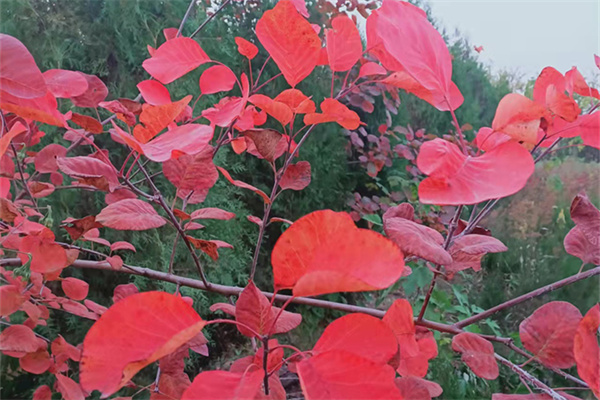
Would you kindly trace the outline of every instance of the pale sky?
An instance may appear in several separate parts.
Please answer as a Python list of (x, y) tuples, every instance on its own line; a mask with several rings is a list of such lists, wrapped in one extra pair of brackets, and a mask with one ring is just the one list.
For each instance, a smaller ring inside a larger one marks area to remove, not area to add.
[(511, 0), (429, 0), (433, 16), (439, 22), (451, 33), (457, 28), (475, 45), (485, 47), (479, 56), (484, 63), (492, 66), (493, 71), (504, 69), (521, 72), (525, 79), (536, 77), (545, 66), (552, 66), (564, 73), (573, 66), (577, 66), (584, 76), (590, 78), (598, 76), (600, 72), (594, 63), (594, 54), (600, 54), (600, 0), (529, 0), (525, 1)]

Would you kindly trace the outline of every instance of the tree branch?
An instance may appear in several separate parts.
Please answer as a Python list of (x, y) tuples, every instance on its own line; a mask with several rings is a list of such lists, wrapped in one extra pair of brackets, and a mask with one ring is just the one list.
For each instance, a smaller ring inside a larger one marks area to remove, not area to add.
[(566, 400), (564, 397), (546, 385), (538, 379), (523, 369), (508, 360), (497, 354), (495, 354), (495, 358), (514, 372), (540, 390), (549, 395), (552, 399), (557, 400)]
[(507, 301), (480, 313), (462, 320), (454, 324), (455, 327), (462, 328), (477, 322), (490, 316), (502, 310), (516, 305), (568, 285), (593, 276), (600, 275), (600, 266), (596, 266), (596, 267), (585, 272), (577, 274), (537, 289)]

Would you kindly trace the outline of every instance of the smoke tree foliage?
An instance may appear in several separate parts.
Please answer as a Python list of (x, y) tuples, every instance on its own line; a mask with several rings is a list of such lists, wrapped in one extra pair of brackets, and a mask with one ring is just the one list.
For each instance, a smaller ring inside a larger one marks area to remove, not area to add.
[[(575, 225), (564, 240), (565, 251), (583, 261), (579, 273), (452, 324), (436, 323), (423, 318), (436, 282), (468, 268), (479, 271), (481, 259), (487, 254), (510, 250), (478, 224), (500, 199), (521, 191), (534, 171), (535, 164), (570, 139), (600, 149), (599, 91), (589, 86), (575, 67), (564, 74), (551, 67), (544, 68), (536, 82), (532, 99), (513, 92), (500, 101), (491, 127), (479, 129), (474, 142), (467, 141), (453, 112), (464, 102), (460, 89), (452, 82), (452, 60), (445, 43), (421, 9), (405, 1), (384, 0), (382, 7), (359, 10), (367, 15), (365, 48), (354, 18), (343, 13), (333, 16), (324, 30), (312, 24), (303, 0), (281, 0), (256, 22), (253, 36), (232, 38), (248, 64), (235, 70), (213, 59), (202, 49), (202, 40), (181, 35), (181, 27), (164, 29), (165, 41), (156, 48), (150, 47), (143, 67), (149, 78), (137, 84), (140, 94), (136, 99), (111, 98), (108, 89), (98, 77), (60, 68), (41, 72), (27, 48), (16, 38), (0, 33), (0, 104), (2, 123), (0, 142), (0, 274), (0, 350), (5, 356), (18, 358), (21, 369), (32, 374), (52, 374), (54, 385), (35, 389), (34, 399), (50, 399), (56, 391), (68, 400), (84, 399), (97, 391), (104, 399), (123, 389), (132, 396), (146, 389), (154, 399), (286, 399), (286, 392), (278, 376), (283, 367), (297, 375), (305, 399), (430, 399), (442, 395), (442, 387), (426, 378), (429, 362), (438, 355), (434, 330), (451, 336), (452, 348), (477, 377), (496, 380), (501, 367), (516, 373), (533, 393), (524, 395), (494, 393), (493, 399), (574, 399), (568, 388), (552, 388), (533, 375), (532, 365), (546, 368), (570, 380), (580, 395), (584, 389), (600, 397), (599, 305), (584, 311), (562, 300), (545, 304), (520, 323), (520, 348), (511, 338), (471, 332), (466, 328), (498, 312), (568, 284), (600, 274), (600, 213), (585, 195), (585, 187), (573, 201), (570, 213)], [(283, 190), (301, 191), (311, 183), (311, 162), (297, 160), (305, 141), (318, 134), (320, 124), (334, 124), (353, 131), (364, 125), (348, 98), (371, 86), (384, 87), (383, 95), (394, 97), (400, 88), (452, 116), (454, 135), (422, 141), (415, 163), (425, 177), (418, 189), (419, 203), (457, 206), (453, 219), (443, 228), (433, 229), (416, 220), (412, 204), (402, 203), (388, 209), (383, 217), (384, 234), (357, 227), (349, 213), (318, 209), (293, 222), (271, 215), (271, 207)], [(121, 256), (137, 249), (126, 241), (111, 243), (101, 236), (107, 229), (135, 231), (155, 229), (168, 224), (178, 233), (197, 269), (196, 279), (158, 271), (126, 265)], [(221, 251), (236, 251), (221, 239), (200, 239), (203, 219), (222, 220), (224, 230), (239, 216), (257, 224), (258, 238), (245, 289), (207, 281), (202, 258), (217, 260)], [(134, 285), (117, 285), (109, 308), (86, 299), (91, 282), (61, 275), (65, 268), (112, 270), (237, 297), (235, 303), (218, 303), (196, 312), (192, 299), (179, 294), (154, 291), (140, 293)], [(419, 267), (435, 271), (421, 310), (400, 298), (385, 311), (314, 299), (322, 294), (383, 290), (412, 273), (408, 261)], [(204, 371), (191, 378), (182, 369), (190, 350), (208, 356), (204, 326), (231, 323), (253, 343), (254, 353), (232, 361), (229, 370)], [(70, 243), (57, 241), (57, 234), (43, 224), (45, 208), (38, 208), (37, 200), (64, 189), (105, 192), (105, 206), (94, 215), (61, 221)], [(285, 309), (291, 302), (348, 312), (328, 325), (312, 350), (279, 343), (277, 336), (301, 325), (303, 316)], [(216, 208), (185, 209), (202, 202), (218, 178), (256, 194), (264, 203), (263, 217), (241, 216)], [(214, 155), (225, 146), (261, 159), (274, 178), (270, 194), (239, 179), (224, 165), (213, 164)], [(47, 339), (34, 331), (47, 323), (57, 309), (94, 322), (81, 345), (68, 343), (62, 336)], [(287, 223), (270, 256), (274, 291), (261, 291), (254, 283), (255, 273), (268, 273), (266, 265), (257, 265), (266, 226)], [(320, 100), (295, 88), (318, 67), (331, 71), (331, 96)], [(198, 92), (172, 99), (168, 85), (203, 65)], [(148, 163), (161, 164), (164, 176), (176, 189), (177, 197), (169, 204), (146, 169)], [(259, 52), (269, 53), (266, 63), (274, 63), (281, 73), (269, 80), (260, 79), (265, 66), (251, 63)], [(127, 158), (119, 159), (95, 143), (102, 135), (129, 150)], [(46, 125), (62, 128), (63, 138), (43, 148), (38, 146)], [(136, 384), (136, 373), (150, 365), (157, 369), (155, 384), (146, 387)], [(272, 98), (260, 93), (273, 79), (283, 79), (290, 86)], [(220, 101), (202, 111), (194, 107), (199, 97), (219, 93)], [(590, 110), (581, 110), (573, 95), (592, 98)], [(520, 366), (505, 357), (513, 352), (530, 359)], [(11, 323), (11, 314), (23, 311), (28, 318), (21, 324)], [(59, 112), (57, 98), (73, 104), (68, 113)], [(561, 370), (576, 366), (578, 377)]]

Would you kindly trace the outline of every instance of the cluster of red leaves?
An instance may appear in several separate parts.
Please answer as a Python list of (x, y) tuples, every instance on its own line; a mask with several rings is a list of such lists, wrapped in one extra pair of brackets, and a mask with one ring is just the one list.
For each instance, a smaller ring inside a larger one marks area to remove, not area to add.
[[(424, 379), (438, 349), (432, 331), (415, 324), (412, 307), (405, 299), (396, 300), (381, 319), (364, 314), (349, 314), (329, 324), (311, 351), (302, 351), (273, 339), (273, 335), (289, 332), (301, 324), (302, 315), (275, 306), (251, 279), (235, 304), (216, 303), (210, 310), (223, 312), (236, 319), (214, 321), (235, 323), (240, 333), (263, 344), (253, 354), (235, 361), (228, 370), (202, 372), (191, 381), (183, 368), (190, 349), (207, 356), (206, 340), (201, 331), (207, 324), (194, 309), (192, 299), (161, 292), (139, 293), (133, 284), (117, 286), (109, 309), (87, 299), (89, 284), (73, 277), (61, 277), (63, 270), (78, 259), (80, 251), (103, 254), (83, 247), (91, 242), (111, 249), (104, 259), (116, 271), (124, 267), (123, 259), (115, 251), (137, 251), (129, 242), (108, 242), (99, 229), (146, 230), (173, 224), (192, 252), (194, 247), (217, 261), (219, 248), (233, 248), (227, 242), (190, 237), (190, 231), (202, 230), (201, 219), (231, 220), (235, 214), (214, 207), (185, 212), (186, 205), (202, 203), (221, 175), (234, 186), (255, 192), (265, 202), (265, 219), (248, 216), (263, 232), (272, 203), (283, 190), (303, 190), (311, 181), (311, 165), (306, 161), (293, 162), (303, 141), (316, 124), (334, 122), (348, 131), (357, 131), (375, 146), (362, 152), (362, 160), (373, 177), (397, 154), (411, 161), (411, 171), (428, 175), (419, 185), (419, 200), (426, 204), (465, 206), (510, 195), (522, 189), (535, 168), (530, 149), (550, 146), (556, 138), (580, 137), (586, 145), (600, 147), (597, 112), (583, 116), (572, 95), (600, 98), (575, 68), (564, 74), (547, 67), (537, 79), (532, 100), (518, 94), (507, 95), (499, 104), (491, 128), (480, 129), (472, 147), (466, 144), (457, 125), (458, 140), (446, 140), (408, 131), (418, 143), (392, 149), (388, 138), (391, 114), (398, 106), (397, 88), (413, 94), (442, 111), (454, 112), (464, 98), (452, 80), (452, 61), (444, 41), (421, 9), (407, 2), (388, 0), (367, 16), (367, 53), (354, 20), (344, 14), (336, 15), (323, 34), (311, 22), (303, 0), (281, 0), (256, 22), (255, 36), (291, 87), (272, 97), (259, 93), (259, 81), (212, 60), (194, 39), (180, 36), (173, 27), (164, 31), (166, 41), (157, 48), (148, 48), (150, 56), (142, 65), (152, 78), (137, 85), (144, 103), (128, 99), (106, 100), (109, 91), (98, 77), (67, 70), (40, 71), (28, 50), (15, 38), (0, 33), (0, 107), (3, 116), (0, 143), (0, 255), (14, 251), (30, 272), (29, 281), (1, 268), (0, 317), (9, 327), (0, 332), (0, 352), (18, 359), (22, 370), (36, 374), (48, 372), (56, 377), (55, 389), (66, 399), (80, 400), (97, 390), (107, 397), (127, 386), (135, 387), (132, 378), (143, 368), (158, 361), (161, 373), (150, 398), (211, 399), (283, 399), (287, 396), (278, 376), (283, 366), (298, 375), (305, 398), (431, 399), (443, 393), (438, 384)], [(383, 220), (385, 235), (356, 227), (350, 214), (325, 210), (313, 212), (294, 222), (272, 217), (291, 225), (278, 239), (271, 255), (275, 291), (291, 290), (294, 297), (386, 289), (412, 271), (404, 262), (409, 256), (444, 266), (448, 276), (468, 268), (478, 271), (484, 254), (508, 250), (487, 232), (457, 232), (452, 242), (415, 219), (413, 206), (405, 203), (386, 208)], [(583, 317), (577, 308), (561, 301), (543, 305), (519, 326), (522, 345), (542, 364), (554, 368), (576, 368), (597, 397), (600, 392), (600, 352), (595, 334), (600, 322), (598, 305)], [(61, 221), (74, 246), (57, 241), (55, 233), (35, 219), (42, 217), (35, 201), (52, 193), (67, 179), (71, 187), (104, 192), (106, 206), (95, 215)], [(570, 213), (576, 225), (565, 239), (565, 249), (585, 262), (599, 263), (600, 213), (583, 194), (574, 200)], [(244, 152), (270, 163), (275, 181), (272, 195), (234, 177), (212, 161), (215, 153), (227, 143), (237, 155)], [(451, 345), (478, 377), (494, 380), (499, 374), (493, 345), (480, 335), (464, 332), (455, 335)], [(32, 331), (50, 317), (49, 309), (58, 309), (96, 321), (80, 346), (69, 345), (61, 336), (50, 342)], [(195, 114), (191, 95), (175, 101), (166, 86), (205, 64), (212, 64), (200, 75), (199, 94), (227, 93), (215, 105)], [(129, 180), (135, 166), (146, 175), (139, 158), (158, 163), (184, 206), (170, 209), (148, 175), (146, 179), (154, 193), (146, 193)], [(318, 104), (295, 87), (321, 65), (332, 70), (332, 93)], [(365, 131), (359, 115), (344, 103), (373, 112), (373, 96), (383, 95), (389, 122), (380, 128), (378, 137)], [(53, 143), (20, 159), (19, 152), (37, 145), (45, 134), (37, 123), (64, 128), (69, 147)], [(131, 151), (119, 169), (111, 161), (108, 151), (97, 146), (93, 137), (105, 133)], [(104, 109), (111, 113), (110, 126), (82, 113), (58, 111), (57, 98), (68, 99), (74, 108)], [(261, 50), (248, 39), (235, 38), (239, 53), (251, 63)], [(68, 152), (82, 143), (93, 147), (93, 154), (69, 157)], [(365, 15), (375, 3), (350, 2), (344, 6)], [(43, 385), (33, 394), (35, 399), (49, 399), (53, 390)], [(336, 73), (346, 73), (337, 97), (333, 92)], [(20, 311), (28, 317), (22, 324), (10, 324), (10, 317)], [(365, 147), (358, 132), (349, 133), (354, 146)], [(68, 376), (78, 362), (80, 384)], [(277, 129), (260, 128), (271, 118)], [(30, 175), (22, 169), (32, 165), (36, 171)], [(158, 204), (168, 216), (161, 215), (152, 204)], [(23, 195), (16, 195), (20, 183)]]

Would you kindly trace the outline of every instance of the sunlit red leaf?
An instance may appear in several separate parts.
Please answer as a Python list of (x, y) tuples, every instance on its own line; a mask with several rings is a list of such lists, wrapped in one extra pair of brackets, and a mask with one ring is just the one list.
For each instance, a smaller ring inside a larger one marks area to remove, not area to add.
[(198, 334), (206, 324), (192, 307), (179, 297), (164, 292), (146, 292), (132, 295), (116, 303), (106, 311), (90, 329), (84, 339), (80, 373), (81, 386), (87, 391), (98, 390), (106, 397), (122, 387), (142, 368), (174, 351)]
[(362, 77), (374, 75), (383, 75), (387, 74), (387, 70), (382, 66), (376, 63), (372, 62), (367, 62), (361, 66), (359, 73), (359, 77)]
[(587, 383), (597, 398), (600, 398), (600, 347), (598, 343), (597, 333), (600, 326), (600, 305), (597, 304), (590, 309), (579, 323), (575, 334), (573, 350), (579, 376)]
[(27, 129), (24, 125), (18, 122), (12, 126), (10, 130), (1, 137), (0, 138), (0, 157), (2, 157), (6, 152), (12, 140), (18, 135), (22, 133), (27, 131)]
[(597, 111), (591, 114), (580, 115), (576, 120), (570, 123), (555, 119), (551, 131), (550, 135), (555, 135), (566, 138), (580, 136), (585, 145), (600, 149), (600, 111)]
[(273, 250), (271, 259), (273, 267), (275, 289), (292, 288), (295, 296), (307, 296), (346, 291), (365, 291), (387, 288), (409, 270), (405, 267), (402, 253), (392, 242), (376, 232), (357, 228), (348, 213), (337, 213), (330, 210), (324, 210), (311, 213), (299, 219), (280, 236)]
[(40, 173), (49, 173), (56, 172), (58, 169), (56, 158), (59, 157), (66, 157), (66, 148), (58, 144), (50, 144), (45, 147), (35, 156), (34, 163), (36, 171)]
[(81, 357), (81, 350), (74, 346), (68, 343), (63, 337), (59, 335), (51, 344), (51, 349), (53, 356), (67, 355), (66, 356), (74, 361), (79, 362)]
[(454, 110), (462, 104), (463, 96), (451, 80), (452, 70), (451, 56), (442, 37), (428, 20), (423, 10), (407, 2), (386, 0), (380, 9), (372, 13), (367, 22), (368, 47), (379, 59), (386, 69), (401, 73), (405, 73), (411, 82), (409, 91), (420, 97), (442, 111)]
[(91, 117), (84, 115), (76, 113), (71, 113), (71, 121), (79, 126), (89, 133), (99, 134), (103, 132), (103, 127), (99, 121)]
[(184, 154), (194, 155), (206, 149), (213, 135), (213, 128), (209, 126), (197, 124), (188, 124), (177, 127), (162, 134), (158, 137), (145, 144), (141, 143), (136, 139), (113, 124), (115, 133), (133, 149), (144, 155), (151, 160), (157, 162), (164, 162), (172, 158), (176, 158)]
[(134, 127), (133, 136), (140, 142), (144, 144), (148, 142), (157, 135), (171, 123), (180, 115), (193, 97), (189, 95), (174, 103), (169, 103), (157, 106), (148, 105), (144, 105), (141, 113), (139, 117), (140, 124)]
[(328, 399), (384, 399), (388, 400), (403, 399), (394, 382), (395, 373), (392, 367), (376, 363), (368, 359), (343, 350), (335, 350), (322, 353), (318, 355), (304, 360), (297, 364), (297, 368), (303, 393), (307, 400)]
[(158, 106), (167, 104), (171, 103), (171, 99), (170, 94), (167, 88), (156, 80), (144, 80), (137, 85), (137, 87), (146, 102), (151, 105)]
[(66, 295), (70, 298), (74, 300), (82, 300), (86, 298), (88, 294), (89, 288), (89, 284), (86, 282), (76, 278), (70, 277), (62, 280), (61, 282), (61, 286)]
[[(392, 362), (398, 355), (398, 344), (395, 334), (386, 323), (379, 319), (365, 314), (356, 313), (349, 314), (337, 319), (329, 324), (313, 348), (312, 354), (315, 355), (331, 351), (346, 351), (358, 355), (378, 364), (384, 365)], [(372, 339), (377, 337), (377, 341)]]
[(20, 250), (19, 257), (24, 264), (29, 260), (28, 255), (22, 253), (27, 253), (31, 255), (31, 261), (30, 268), (32, 272), (49, 273), (60, 271), (68, 265), (68, 259), (65, 251), (60, 245), (55, 242), (55, 236), (49, 229), (45, 228), (40, 232), (34, 232), (22, 238), (19, 250)]
[(32, 399), (35, 400), (51, 400), (52, 396), (52, 392), (50, 388), (46, 385), (42, 385), (37, 388), (33, 394)]
[(284, 190), (287, 189), (299, 191), (304, 189), (310, 184), (311, 180), (311, 167), (309, 161), (301, 161), (295, 164), (290, 164), (281, 178), (279, 182), (280, 187)]
[(151, 58), (143, 61), (143, 68), (152, 76), (163, 84), (168, 84), (179, 78), (210, 60), (197, 42), (190, 38), (186, 37), (177, 37), (166, 42), (159, 47), (154, 53)]
[(485, 254), (490, 253), (504, 252), (508, 250), (506, 246), (499, 240), (490, 236), (475, 234), (470, 234), (456, 238), (449, 250), (452, 257), (452, 262), (444, 266), (448, 272), (453, 273), (466, 269), (471, 268), (476, 271), (481, 270), (481, 260)]
[(538, 140), (538, 131), (541, 119), (545, 113), (545, 107), (532, 101), (521, 94), (513, 93), (507, 95), (499, 102), (492, 125), (493, 130), (502, 132), (519, 141), (536, 144)]
[(203, 72), (199, 82), (200, 90), (203, 95), (212, 94), (220, 92), (229, 91), (234, 87), (237, 80), (235, 75), (229, 67), (222, 65), (214, 65)]
[(48, 91), (44, 96), (29, 99), (25, 99), (13, 96), (6, 92), (0, 91), (0, 108), (6, 113), (12, 113), (21, 117), (43, 123), (60, 127), (64, 127), (66, 123), (63, 115), (58, 111), (56, 98)]
[(201, 219), (210, 219), (225, 220), (229, 220), (235, 217), (235, 213), (230, 212), (217, 208), (205, 208), (193, 211), (190, 216), (192, 220)]
[(331, 70), (337, 72), (350, 70), (362, 55), (362, 41), (358, 30), (354, 22), (347, 15), (343, 14), (332, 19), (331, 24), (333, 29), (328, 29), (325, 34), (326, 38), (327, 50), (329, 63)]
[(565, 237), (564, 242), (565, 251), (570, 254), (579, 258), (585, 263), (600, 264), (600, 248), (598, 245), (600, 242), (600, 212), (591, 202), (586, 194), (578, 194), (574, 199), (571, 205), (570, 212), (572, 219), (576, 224)]
[(600, 94), (597, 89), (589, 87), (584, 78), (575, 66), (565, 74), (566, 82), (566, 87), (567, 91), (571, 94), (574, 92), (582, 96), (591, 97), (598, 99), (600, 99)]
[(96, 221), (109, 228), (120, 230), (144, 230), (157, 228), (167, 223), (155, 210), (150, 204), (138, 199), (126, 199), (106, 206), (96, 217)]
[(237, 187), (250, 190), (262, 197), (265, 203), (270, 203), (270, 198), (264, 192), (257, 188), (244, 182), (238, 180), (234, 180), (231, 176), (225, 169), (221, 167), (216, 167), (230, 183)]
[[(392, 207), (384, 214), (383, 219), (384, 229), (387, 236), (407, 255), (414, 255), (421, 258), (441, 265), (445, 265), (452, 262), (450, 255), (443, 247), (444, 239), (442, 235), (437, 231), (433, 229), (417, 223), (410, 219), (394, 216), (400, 215), (396, 208), (413, 206), (409, 206), (401, 205), (396, 207)], [(415, 214), (413, 208), (410, 214)]]
[(44, 72), (43, 75), (48, 89), (56, 98), (69, 98), (79, 96), (86, 92), (88, 88), (88, 81), (83, 75), (78, 72), (60, 69), (52, 69)]
[(292, 88), (285, 90), (275, 97), (274, 100), (285, 104), (290, 108), (293, 113), (299, 114), (314, 113), (316, 109), (314, 102), (307, 96), (303, 94), (300, 90)]
[(308, 21), (301, 16), (291, 2), (287, 0), (282, 0), (271, 10), (265, 12), (256, 25), (256, 35), (261, 43), (269, 53), (290, 86), (294, 87), (311, 73), (317, 64), (321, 46), (321, 41)]
[(97, 187), (102, 190), (113, 192), (119, 185), (119, 181), (114, 167), (97, 158), (89, 156), (80, 156), (78, 157), (57, 157), (56, 161), (60, 170), (67, 175), (78, 179), (82, 183)]
[(191, 386), (184, 392), (181, 400), (253, 400), (260, 388), (264, 374), (263, 370), (257, 367), (252, 367), (243, 373), (237, 373), (225, 371), (208, 371), (198, 374), (193, 381)]
[(82, 107), (86, 107), (93, 108), (97, 107), (100, 102), (104, 101), (108, 94), (108, 90), (106, 86), (101, 79), (94, 75), (90, 75), (79, 72), (86, 80), (88, 84), (86, 91), (82, 94), (78, 96), (71, 97), (71, 100), (75, 106)]
[(357, 129), (361, 124), (360, 118), (357, 113), (351, 110), (346, 106), (333, 98), (326, 98), (320, 105), (322, 113), (309, 113), (304, 116), (304, 123), (307, 125), (331, 122), (336, 122), (343, 127), (350, 130)]
[(0, 59), (0, 90), (4, 91), (16, 97), (27, 99), (31, 99), (44, 96), (47, 91), (47, 87), (43, 75), (37, 66), (33, 57), (24, 45), (17, 39), (9, 35), (4, 34), (0, 34), (0, 48), (2, 48), (2, 56)]
[(421, 147), (417, 160), (417, 164), (420, 170), (429, 176), (419, 184), (419, 200), (426, 204), (450, 205), (475, 204), (486, 200), (510, 196), (523, 188), (534, 170), (534, 162), (529, 152), (516, 142), (508, 142), (500, 145), (478, 157), (466, 157), (455, 144), (438, 138), (424, 143)]
[(557, 368), (569, 368), (575, 364), (573, 349), (574, 336), (582, 316), (578, 309), (570, 303), (559, 301), (553, 301), (540, 307), (530, 316), (521, 322), (519, 329), (520, 337), (524, 347), (533, 354), (544, 365)]
[(252, 43), (245, 39), (241, 37), (235, 37), (235, 42), (237, 46), (239, 53), (247, 58), (251, 61), (258, 53), (258, 48)]
[(499, 374), (498, 365), (494, 356), (494, 349), (492, 344), (486, 340), (475, 334), (470, 332), (464, 332), (454, 336), (452, 343), (452, 349), (462, 354), (461, 358), (477, 376), (489, 380), (493, 380), (497, 378)]

